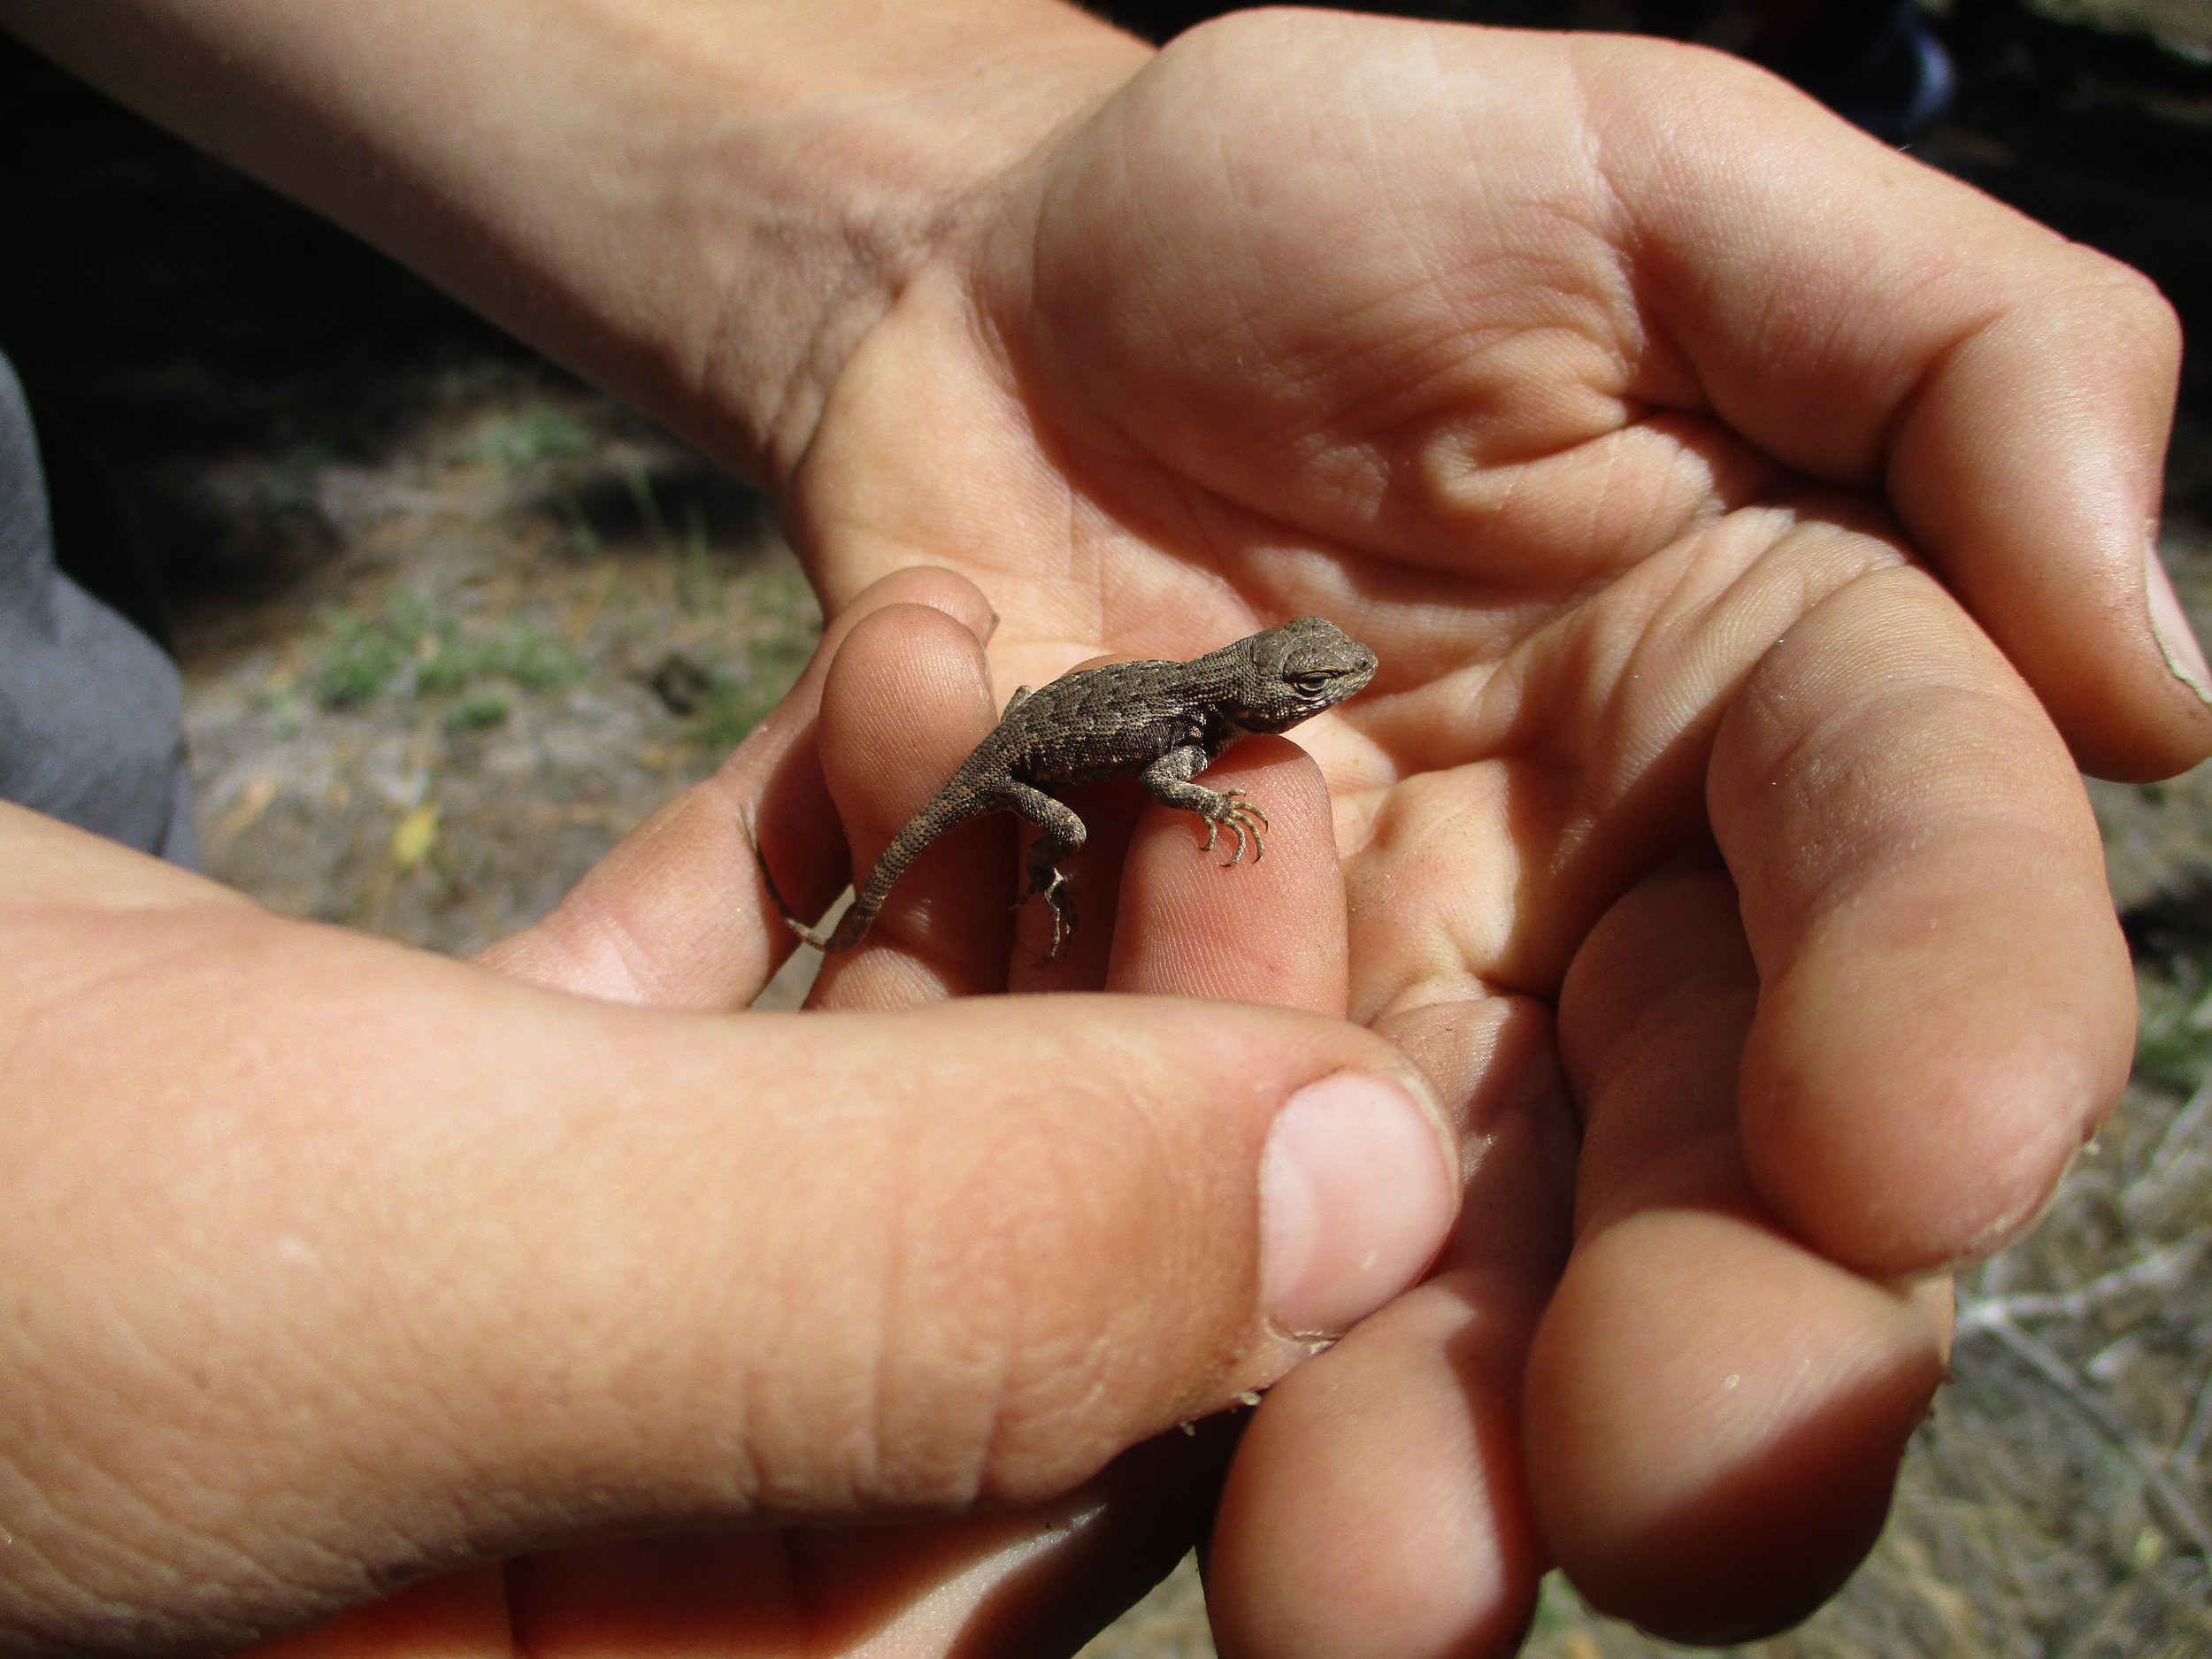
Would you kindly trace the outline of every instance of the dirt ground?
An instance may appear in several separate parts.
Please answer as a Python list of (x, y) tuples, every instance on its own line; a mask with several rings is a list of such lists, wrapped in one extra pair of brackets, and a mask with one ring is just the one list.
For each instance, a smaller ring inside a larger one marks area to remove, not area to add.
[[(819, 616), (763, 501), (662, 433), (531, 357), (349, 242), (4, 52), (0, 119), (29, 122), (69, 165), (0, 183), (0, 227), (65, 258), (0, 262), (0, 332), (58, 429), (81, 435), (119, 484), (164, 566), (188, 692), (188, 727), (210, 870), (277, 909), (464, 953), (537, 916), (628, 826), (718, 762), (804, 662)], [(1874, 1557), (1832, 1606), (1791, 1635), (1739, 1651), (1766, 1655), (2179, 1655), (2212, 1653), (2212, 768), (2162, 786), (2094, 787), (2116, 895), (2135, 946), (2145, 1012), (2127, 1106), (2082, 1160), (2039, 1228), (1964, 1281), (1955, 1379), (1915, 1440), (1890, 1525)], [(2178, 72), (2145, 91), (2099, 47), (2062, 81), (2030, 44), (1962, 61), (1982, 76), (1923, 153), (2087, 236), (2100, 228), (2192, 308), (2212, 296), (2212, 92)], [(2191, 613), (2212, 638), (2212, 397), (2197, 358), (2174, 455), (2163, 550)], [(1188, 1563), (1088, 1650), (1094, 1659), (1210, 1655), (1197, 1578)], [(1545, 1659), (1607, 1659), (1671, 1650), (1589, 1613), (1555, 1582), (1529, 1647)], [(2147, 146), (2189, 161), (2193, 185), (2162, 185), (2132, 162)]]

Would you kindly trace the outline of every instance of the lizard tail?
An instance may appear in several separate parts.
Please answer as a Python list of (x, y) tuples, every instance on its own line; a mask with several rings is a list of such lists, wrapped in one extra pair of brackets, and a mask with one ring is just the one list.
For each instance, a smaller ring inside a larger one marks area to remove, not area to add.
[[(865, 935), (895, 886), (914, 861), (942, 834), (972, 819), (1003, 809), (1003, 803), (994, 794), (977, 791), (969, 766), (964, 765), (888, 844), (823, 948), (831, 953), (849, 949)], [(811, 932), (800, 935), (815, 942)]]
[(828, 954), (849, 949), (865, 935), (897, 880), (926, 848), (949, 829), (1002, 807), (997, 799), (974, 797), (964, 772), (950, 780), (888, 845), (833, 932), (810, 926), (794, 912), (778, 888), (749, 818), (740, 816), (768, 895), (788, 929), (801, 941)]
[(831, 938), (804, 923), (790, 907), (775, 881), (749, 816), (741, 810), (740, 819), (767, 894), (785, 924), (801, 941), (820, 949), (831, 949)]

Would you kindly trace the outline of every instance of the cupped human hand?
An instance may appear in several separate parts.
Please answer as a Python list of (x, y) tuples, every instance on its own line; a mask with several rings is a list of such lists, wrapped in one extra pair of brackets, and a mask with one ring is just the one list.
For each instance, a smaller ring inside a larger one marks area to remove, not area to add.
[[(149, 1380), (132, 1412), (107, 1415), (107, 1457), (155, 1517), (104, 1525), (119, 1561), (86, 1561), (84, 1539), (18, 1527), (81, 1583), (188, 1641), (467, 1555), (503, 1556), (421, 1582), (255, 1649), (265, 1659), (441, 1654), (1069, 1653), (1167, 1571), (1209, 1524), (1236, 1425), (1216, 1414), (1414, 1280), (1444, 1240), (1458, 1192), (1449, 1127), (1403, 1058), (1347, 1024), (1344, 895), (1319, 772), (1289, 745), (1254, 745), (1237, 764), (1277, 826), (1268, 856), (1225, 879), (1181, 826), (1102, 805), (1086, 966), (1056, 981), (1121, 995), (937, 1007), (965, 979), (1004, 984), (1018, 951), (989, 824), (955, 838), (902, 886), (878, 937), (825, 975), (812, 1004), (862, 1018), (734, 1016), (791, 948), (747, 839), (757, 824), (798, 899), (811, 902), (843, 862), (847, 822), (859, 850), (991, 722), (981, 597), (942, 572), (894, 576), (840, 618), (800, 686), (712, 780), (683, 794), (603, 860), (549, 917), (480, 958), (498, 977), (436, 963), (427, 1000), (390, 1003), (413, 958), (342, 937), (257, 941), (362, 1025), (405, 1027), (422, 1076), (477, 1078), (458, 1120), (425, 1121), (431, 1091), (302, 1087), (295, 1112), (211, 1168), (166, 1143), (226, 1145), (193, 1084), (241, 1050), (283, 1064), (276, 1037), (210, 1032), (179, 1068), (180, 1126), (142, 1148), (147, 1227), (196, 1190), (209, 1210), (165, 1324), (140, 1305), (176, 1276), (138, 1266), (139, 1286), (110, 1295), (114, 1323), (143, 1331)], [(158, 1369), (213, 1293), (229, 1299), (228, 1327), (192, 1351), (206, 1420), (160, 1428), (181, 1409)], [(196, 898), (232, 929), (251, 929), (250, 909), (173, 872), (123, 856), (114, 903)], [(224, 1413), (246, 1372), (292, 1414), (257, 1455), (243, 1455)], [(59, 1509), (98, 1512), (86, 1481), (52, 1479), (74, 1436), (57, 1431), (19, 1448)], [(534, 1012), (559, 1085), (501, 1071), (501, 1056)], [(198, 1583), (182, 1607), (133, 1581), (131, 1548)], [(237, 1012), (313, 1048), (313, 996), (305, 1006)], [(88, 1296), (113, 1248), (61, 1277)], [(79, 1625), (75, 1650), (123, 1638)], [(88, 1364), (94, 1402), (120, 1379)], [(256, 1250), (290, 1266), (260, 1285)], [(316, 952), (363, 953), (342, 976)], [(180, 1540), (157, 1517), (197, 1516)]]
[(1237, 1656), (1504, 1653), (1526, 1625), (1541, 1569), (1556, 1560), (1598, 1605), (1687, 1639), (1770, 1631), (1816, 1606), (1871, 1545), (1907, 1437), (1943, 1375), (1948, 1269), (2026, 1225), (2125, 1077), (2133, 994), (2075, 762), (2139, 777), (2184, 767), (2212, 743), (2201, 662), (2149, 552), (2178, 345), (2170, 311), (2143, 280), (1871, 142), (1757, 71), (1691, 48), (1286, 13), (1237, 16), (1187, 35), (964, 204), (849, 356), (783, 499), (832, 610), (888, 572), (926, 562), (969, 575), (999, 613), (990, 654), (1000, 695), (1100, 652), (1184, 657), (1288, 614), (1326, 614), (1380, 653), (1375, 684), (1301, 739), (1329, 781), (1349, 900), (1348, 1010), (1422, 1064), (1471, 1136), (1464, 1222), (1438, 1274), (1274, 1391), (1243, 1441), (1212, 1537), (1209, 1594), (1222, 1650)]

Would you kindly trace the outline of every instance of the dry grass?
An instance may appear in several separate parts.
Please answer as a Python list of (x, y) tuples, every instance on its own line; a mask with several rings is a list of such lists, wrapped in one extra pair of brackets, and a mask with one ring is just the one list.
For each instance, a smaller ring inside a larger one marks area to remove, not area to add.
[(248, 534), (313, 542), (312, 573), (263, 603), (197, 607), (180, 629), (189, 689), (188, 719), (210, 870), (279, 909), (458, 953), (474, 949), (543, 912), (618, 836), (676, 790), (703, 776), (785, 688), (810, 649), (819, 616), (792, 558), (751, 495), (614, 405), (526, 368), (480, 373), (428, 399), (376, 464), (301, 461), (292, 469), (280, 520), (251, 490), (234, 490)]

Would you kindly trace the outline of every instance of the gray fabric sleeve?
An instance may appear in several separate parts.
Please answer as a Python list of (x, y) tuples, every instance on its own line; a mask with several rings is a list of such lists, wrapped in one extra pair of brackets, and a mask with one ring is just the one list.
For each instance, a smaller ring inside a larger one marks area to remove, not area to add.
[(181, 688), (174, 665), (144, 634), (85, 593), (56, 567), (40, 456), (19, 380), (0, 357), (0, 797), (183, 864), (197, 859), (181, 729)]

